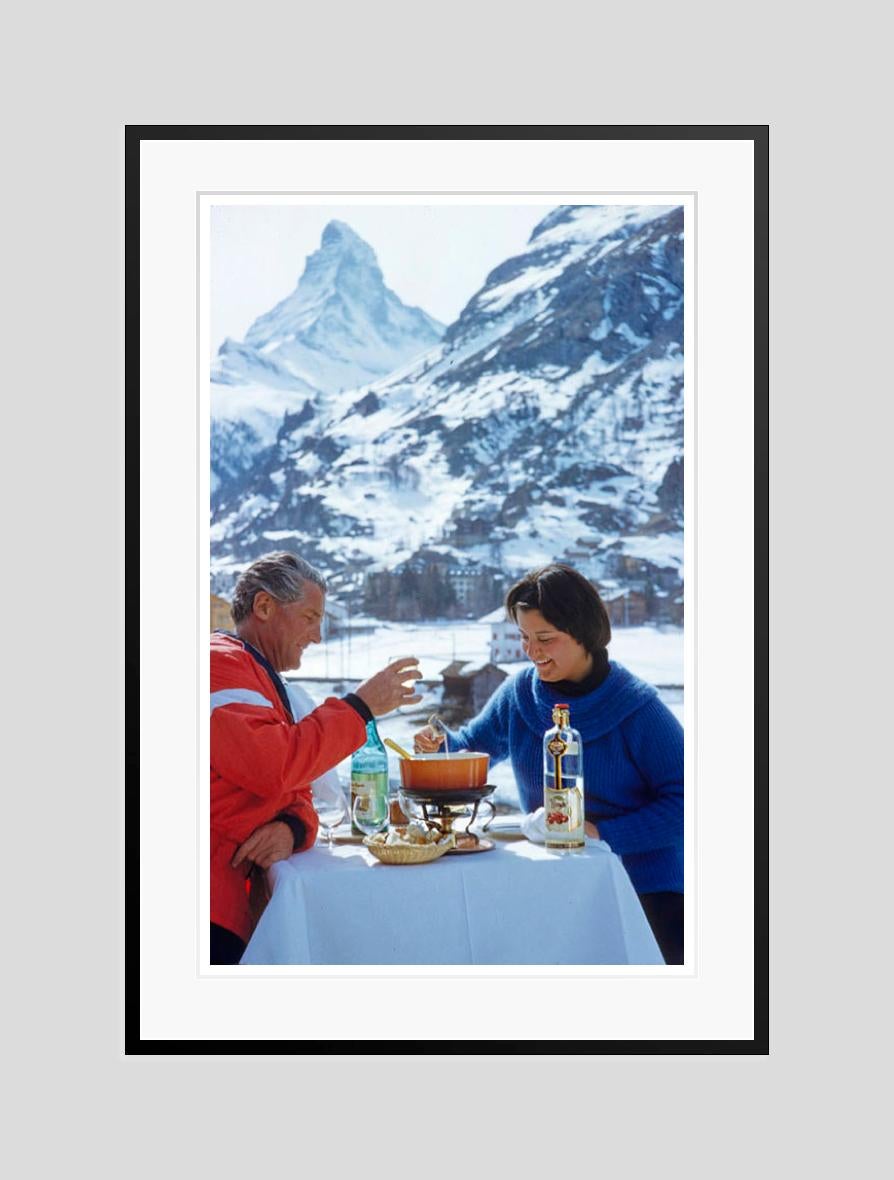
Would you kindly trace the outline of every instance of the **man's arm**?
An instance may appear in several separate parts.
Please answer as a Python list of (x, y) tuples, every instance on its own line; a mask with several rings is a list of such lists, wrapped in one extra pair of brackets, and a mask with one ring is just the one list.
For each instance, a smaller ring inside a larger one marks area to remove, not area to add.
[(346, 702), (331, 697), (299, 723), (284, 722), (271, 707), (239, 702), (228, 702), (213, 709), (211, 717), (212, 766), (222, 777), (261, 798), (274, 798), (305, 784), (336, 766), (361, 746), (365, 738), (365, 725), (359, 713)]
[(257, 681), (245, 685), (245, 670), (240, 661), (212, 663), (211, 726), (212, 767), (223, 777), (261, 798), (275, 798), (287, 790), (303, 785), (338, 765), (364, 743), (366, 722), (399, 706), (415, 704), (422, 698), (414, 693), (413, 682), (421, 676), (413, 656), (397, 659), (365, 681), (346, 700), (328, 699), (298, 723), (284, 722), (273, 700), (258, 689)]

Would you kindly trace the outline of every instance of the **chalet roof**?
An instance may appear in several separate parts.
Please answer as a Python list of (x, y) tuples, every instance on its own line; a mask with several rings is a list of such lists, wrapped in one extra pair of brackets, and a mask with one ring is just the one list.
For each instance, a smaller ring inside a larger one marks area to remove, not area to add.
[(607, 602), (614, 602), (621, 601), (626, 597), (632, 599), (635, 597), (644, 597), (644, 591), (635, 587), (628, 587), (630, 588), (607, 591), (603, 591), (602, 596), (603, 600)]
[(522, 669), (528, 666), (529, 662), (526, 658), (522, 660), (507, 662), (500, 662), (497, 666), (499, 670), (505, 673), (507, 677), (516, 674)]
[(494, 610), (480, 617), (477, 621), (481, 623), (490, 623), (505, 622), (512, 621), (507, 618), (505, 607), (501, 605)]
[(499, 673), (503, 672), (498, 666), (488, 661), (473, 662), (460, 660), (453, 662), (441, 670), (441, 676), (445, 678), (455, 678), (470, 679), (481, 673), (491, 669)]

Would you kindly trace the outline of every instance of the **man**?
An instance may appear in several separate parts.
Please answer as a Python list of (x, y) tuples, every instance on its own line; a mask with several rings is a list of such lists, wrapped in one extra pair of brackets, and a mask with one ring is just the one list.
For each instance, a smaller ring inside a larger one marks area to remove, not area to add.
[(268, 554), (252, 564), (237, 580), (232, 607), (236, 635), (216, 631), (211, 638), (211, 963), (238, 963), (253, 928), (252, 889), (263, 885), (252, 868), (262, 869), (312, 845), (319, 828), (311, 797), (311, 781), (340, 763), (365, 742), (367, 722), (401, 705), (417, 703), (421, 698), (407, 682), (421, 678), (417, 659), (397, 659), (343, 698), (330, 698), (296, 723), (280, 672), (298, 667), (307, 645), (320, 642), (326, 587), (325, 579), (313, 566), (288, 552)]

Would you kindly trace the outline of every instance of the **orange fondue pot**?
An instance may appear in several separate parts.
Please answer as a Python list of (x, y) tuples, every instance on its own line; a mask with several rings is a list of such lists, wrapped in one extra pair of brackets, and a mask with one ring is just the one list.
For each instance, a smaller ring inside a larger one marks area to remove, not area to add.
[(417, 755), (410, 759), (399, 759), (402, 786), (406, 789), (433, 792), (480, 787), (486, 784), (489, 765), (489, 754), (463, 751), (447, 754), (443, 752)]

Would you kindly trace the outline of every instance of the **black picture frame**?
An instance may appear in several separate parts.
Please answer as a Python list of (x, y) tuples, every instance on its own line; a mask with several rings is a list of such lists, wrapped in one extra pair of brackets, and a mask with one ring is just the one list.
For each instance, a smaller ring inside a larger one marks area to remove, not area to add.
[[(231, 126), (129, 125), (125, 127), (125, 200), (125, 604), (129, 618), (140, 614), (140, 147), (151, 140), (450, 140), (750, 140), (754, 154), (754, 434), (755, 528), (754, 633), (768, 634), (768, 587), (763, 580), (769, 567), (768, 496), (769, 428), (769, 125), (452, 126)], [(125, 973), (124, 1046), (126, 1055), (243, 1054), (459, 1054), (762, 1055), (769, 1054), (769, 867), (768, 740), (767, 671), (755, 664), (754, 733), (754, 1036), (747, 1040), (438, 1041), (427, 1038), (419, 1041), (149, 1040), (140, 1037), (140, 952), (140, 749), (139, 710), (140, 672), (136, 644), (130, 644), (126, 655), (125, 814)]]

